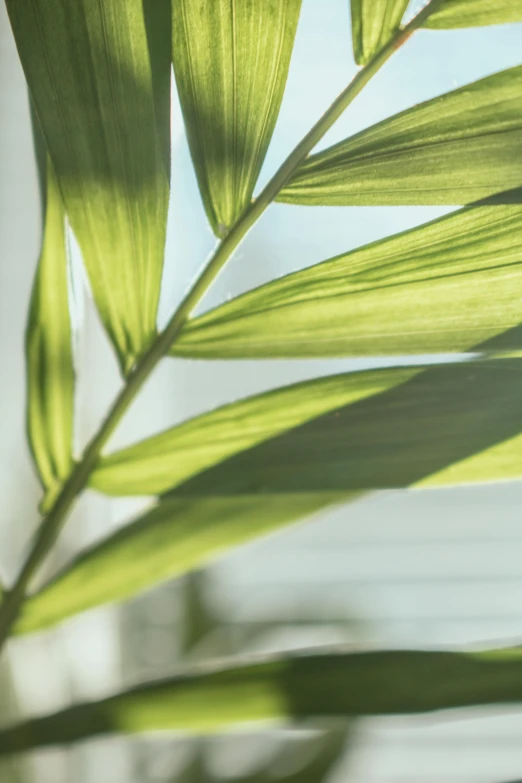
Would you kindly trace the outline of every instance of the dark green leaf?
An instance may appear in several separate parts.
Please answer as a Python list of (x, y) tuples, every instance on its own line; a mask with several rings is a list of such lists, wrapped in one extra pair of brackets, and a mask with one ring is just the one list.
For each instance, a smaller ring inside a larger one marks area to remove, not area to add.
[(150, 495), (163, 493), (190, 477), (228, 457), (327, 413), (384, 391), (403, 382), (418, 372), (418, 368), (402, 368), (394, 371), (380, 370), (364, 373), (351, 373), (308, 381), (242, 400), (217, 409), (102, 459), (91, 477), (90, 485), (104, 492), (119, 495), (135, 494)]
[(471, 27), (520, 22), (522, 21), (522, 3), (518, 0), (447, 0), (425, 21), (425, 26), (436, 29), (446, 29)]
[(352, 39), (353, 39), (354, 56), (357, 64), (364, 65), (387, 43), (399, 27), (401, 21), (410, 0), (351, 0)]
[(483, 705), (521, 704), (522, 700), (522, 654), (519, 648), (476, 653), (403, 651), (327, 654), (278, 658), (265, 661), (205, 670), (143, 685), (97, 702), (79, 704), (49, 716), (31, 720), (0, 732), (0, 754), (24, 752), (37, 747), (66, 744), (98, 735), (163, 730), (180, 730), (194, 732), (212, 732), (239, 723), (309, 717), (412, 714)]
[(50, 497), (72, 468), (74, 387), (75, 381), (69, 301), (65, 217), (62, 201), (51, 162), (47, 159), (42, 176), (44, 199), (43, 206), (44, 214), (42, 247), (31, 298), (26, 338), (27, 382), (27, 422), (29, 441), (34, 460), (44, 488)]
[(249, 204), (275, 125), (284, 90), (300, 8), (301, 0), (204, 0), (198, 3), (191, 0), (173, 0), (173, 53), (174, 69), (190, 147), (206, 212), (215, 234), (223, 235)]
[[(468, 350), (495, 350), (495, 343), (484, 342), (521, 323), (522, 277), (522, 206), (500, 206), (465, 209), (415, 229), (371, 244), (255, 289), (189, 322), (170, 353), (178, 355), (211, 358), (246, 358), (396, 355), (460, 352)], [(510, 349), (522, 349), (522, 332), (515, 329)]]
[(128, 370), (152, 339), (156, 328), (156, 316), (163, 262), (169, 187), (168, 147), (170, 90), (170, 14), (168, 0), (19, 0), (8, 0), (7, 4), (20, 57), (64, 201), (66, 212), (81, 248), (94, 296), (105, 326), (117, 350), (123, 369)]
[(406, 205), (410, 204), (455, 205), (470, 203), (522, 186), (522, 65), (496, 74), (403, 112), (307, 159), (280, 194), (279, 200), (288, 203), (314, 205)]
[(81, 611), (105, 603), (124, 600), (160, 582), (203, 565), (232, 547), (281, 528), (338, 500), (338, 494), (298, 494), (294, 495), (252, 496), (165, 500), (142, 517), (82, 555), (26, 602), (14, 633), (25, 633), (45, 628)]

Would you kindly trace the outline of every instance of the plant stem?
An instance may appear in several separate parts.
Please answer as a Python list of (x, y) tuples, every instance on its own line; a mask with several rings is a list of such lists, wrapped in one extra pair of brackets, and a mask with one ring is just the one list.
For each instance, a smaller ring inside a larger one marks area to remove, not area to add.
[(194, 309), (242, 240), (287, 183), (298, 167), (375, 74), (424, 22), (442, 0), (433, 0), (407, 25), (398, 31), (394, 36), (355, 77), (290, 154), (259, 195), (249, 206), (217, 247), (203, 271), (183, 300), (164, 330), (160, 333), (129, 374), (124, 386), (112, 405), (99, 430), (86, 447), (81, 460), (77, 462), (48, 513), (42, 520), (27, 558), (12, 589), (5, 592), (0, 608), (0, 650), (5, 642), (23, 603), (29, 582), (54, 543), (77, 497), (83, 490), (104, 446), (134, 399), (160, 360), (174, 343)]

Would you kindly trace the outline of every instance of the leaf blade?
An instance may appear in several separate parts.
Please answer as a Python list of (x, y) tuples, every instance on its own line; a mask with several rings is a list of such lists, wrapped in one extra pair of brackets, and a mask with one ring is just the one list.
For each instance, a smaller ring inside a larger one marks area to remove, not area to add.
[(345, 405), (349, 405), (387, 390), (418, 373), (416, 368), (401, 368), (392, 372), (380, 370), (364, 373), (351, 373), (327, 377), (288, 386), (223, 406), (115, 453), (101, 458), (90, 479), (90, 486), (108, 494), (123, 495), (129, 494), (154, 495), (164, 493), (200, 472), (213, 466), (234, 455)]
[(52, 163), (48, 159), (41, 177), (45, 194), (43, 234), (41, 251), (31, 297), (25, 340), (27, 383), (27, 427), (30, 449), (44, 489), (50, 494), (68, 476), (73, 464), (73, 426), (75, 377), (68, 283), (69, 260), (67, 256), (65, 214)]
[(300, 8), (301, 0), (283, 0), (277, 3), (253, 3), (246, 0), (216, 0), (199, 4), (184, 0), (173, 0), (173, 55), (174, 69), (191, 152), (205, 209), (214, 232), (219, 236), (225, 233), (249, 204), (275, 125), (284, 90)]
[(197, 671), (169, 679), (145, 684), (97, 702), (79, 704), (52, 715), (31, 720), (0, 732), (0, 754), (24, 752), (37, 747), (70, 743), (98, 735), (163, 730), (202, 732), (216, 731), (238, 723), (338, 716), (383, 715), (407, 715), (483, 705), (519, 704), (522, 700), (521, 653), (516, 647), (477, 653), (416, 651), (406, 650), (351, 653), (336, 653), (282, 657)]
[(336, 206), (363, 205), (461, 205), (500, 195), (508, 190), (516, 191), (522, 184), (522, 159), (519, 153), (522, 142), (522, 65), (493, 75), (414, 107), (379, 123), (332, 147), (309, 157), (279, 195), (278, 201), (294, 204)]
[(437, 9), (427, 19), (423, 26), (434, 29), (450, 29), (513, 23), (522, 22), (522, 7), (518, 0), (474, 0), (473, 4), (466, 0), (447, 0), (444, 4)]
[(352, 37), (355, 61), (359, 65), (366, 65), (371, 58), (387, 43), (398, 29), (410, 0), (360, 0), (351, 0)]
[[(123, 5), (115, 0), (101, 2), (44, 0), (8, 0), (8, 9), (21, 61), (62, 194), (67, 215), (80, 246), (94, 297), (105, 327), (113, 343), (123, 369), (127, 371), (153, 338), (156, 328), (156, 315), (162, 270), (168, 200), (169, 176), (165, 147), (168, 132), (170, 55), (162, 38), (169, 29), (168, 3), (162, 0), (156, 3), (155, 14), (161, 7), (165, 21), (160, 35), (160, 25), (147, 26), (152, 0), (130, 0)], [(157, 34), (152, 45), (149, 37), (154, 29)]]
[(516, 205), (465, 209), (419, 227), (370, 244), (254, 289), (190, 321), (171, 350), (171, 355), (211, 358), (275, 358), (425, 354), (499, 350), (500, 340), (492, 340), (508, 330), (513, 330), (510, 350), (522, 349), (522, 334), (514, 328), (520, 323), (519, 301), (522, 297), (522, 208)]
[(230, 547), (245, 543), (260, 535), (278, 530), (339, 500), (338, 494), (301, 494), (292, 496), (262, 497), (256, 496), (165, 500), (137, 520), (81, 555), (34, 595), (26, 601), (13, 633), (23, 634), (41, 630), (82, 611), (107, 603), (124, 600), (167, 579), (182, 575), (192, 569), (206, 564)]

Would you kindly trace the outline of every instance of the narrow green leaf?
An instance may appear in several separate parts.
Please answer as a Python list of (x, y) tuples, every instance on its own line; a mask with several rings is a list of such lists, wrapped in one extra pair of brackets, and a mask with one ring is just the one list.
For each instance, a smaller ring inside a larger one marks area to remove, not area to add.
[(170, 18), (169, 0), (23, 0), (8, 0), (7, 5), (20, 57), (64, 201), (66, 212), (81, 248), (96, 303), (124, 370), (128, 370), (154, 337), (165, 241), (169, 182), (168, 136), (169, 132)]
[(522, 65), (491, 76), (419, 105), (381, 122), (330, 148), (308, 158), (280, 194), (279, 200), (287, 203), (313, 205), (461, 205), (482, 199), (522, 186)]
[[(395, 355), (461, 352), (469, 350), (499, 350), (492, 338), (520, 324), (522, 292), (522, 208), (518, 205), (464, 209), (415, 229), (373, 243), (257, 288), (189, 322), (171, 351), (173, 355), (212, 358), (255, 358)], [(514, 329), (510, 349), (522, 348), (522, 332)]]
[(27, 424), (30, 447), (44, 488), (50, 495), (67, 476), (72, 468), (74, 391), (75, 379), (69, 299), (65, 217), (62, 201), (51, 161), (47, 160), (42, 177), (45, 196), (43, 206), (44, 213), (42, 246), (32, 293), (26, 335), (27, 385)]
[[(234, 456), (186, 481), (170, 494), (174, 497), (195, 497), (240, 494), (336, 493), (415, 486), (421, 483), (443, 484), (451, 472), (451, 483), (479, 480), (495, 481), (522, 477), (522, 358), (432, 366), (418, 371), (399, 384), (392, 383), (395, 373), (405, 371), (394, 368), (380, 371), (391, 376), (388, 389), (331, 410)], [(366, 373), (360, 373), (362, 384)]]
[(179, 499), (165, 500), (136, 521), (81, 555), (25, 603), (14, 633), (22, 634), (45, 628), (87, 609), (103, 604), (126, 599), (167, 579), (178, 576), (207, 563), (232, 547), (281, 528), (338, 500), (338, 495), (298, 493), (294, 495), (224, 497), (201, 499)]
[(275, 125), (285, 86), (300, 8), (301, 0), (204, 0), (200, 3), (189, 0), (173, 0), (173, 55), (174, 69), (191, 152), (205, 209), (214, 232), (223, 236), (249, 204)]
[(110, 494), (121, 495), (135, 494), (142, 495), (161, 494), (201, 471), (220, 462), (226, 458), (327, 413), (384, 391), (411, 378), (418, 372), (418, 368), (401, 368), (394, 371), (378, 370), (365, 373), (352, 373), (317, 379), (279, 389), (227, 405), (183, 423), (165, 432), (101, 459), (90, 480), (90, 486)]
[(427, 20), (424, 26), (435, 29), (446, 29), (471, 27), (520, 22), (522, 21), (522, 3), (518, 0), (446, 0)]
[(34, 719), (0, 732), (0, 754), (23, 752), (42, 746), (61, 745), (100, 735), (165, 730), (212, 732), (232, 725), (270, 720), (289, 720), (310, 717), (415, 714), (441, 710), (489, 705), (521, 704), (522, 700), (522, 652), (517, 648), (476, 653), (416, 651), (385, 651), (353, 653), (336, 653), (283, 657), (201, 670), (165, 680), (148, 683), (97, 702), (79, 704), (49, 716)]
[(388, 42), (399, 27), (410, 0), (351, 0), (351, 13), (353, 46), (355, 60), (358, 65), (364, 65)]

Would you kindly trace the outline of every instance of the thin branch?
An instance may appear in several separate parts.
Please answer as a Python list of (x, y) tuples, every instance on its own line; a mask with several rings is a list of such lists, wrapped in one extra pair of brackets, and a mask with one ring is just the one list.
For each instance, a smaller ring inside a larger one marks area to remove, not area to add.
[(112, 405), (99, 430), (87, 446), (81, 459), (75, 466), (49, 511), (42, 520), (27, 558), (13, 587), (5, 592), (0, 608), (0, 650), (5, 642), (22, 606), (29, 583), (56, 540), (76, 499), (86, 486), (103, 448), (134, 399), (158, 363), (167, 353), (180, 334), (191, 314), (242, 240), (287, 183), (312, 150), (376, 73), (424, 22), (443, 0), (432, 0), (410, 23), (398, 31), (393, 37), (355, 77), (290, 154), (259, 195), (251, 204), (219, 244), (205, 268), (179, 306), (164, 330), (160, 333), (129, 374), (124, 386)]

